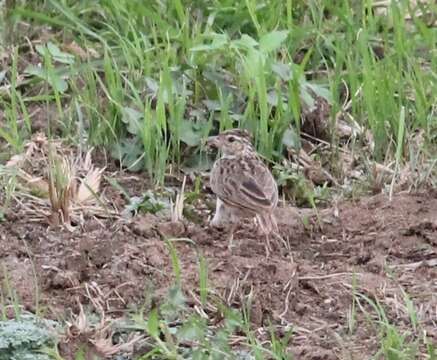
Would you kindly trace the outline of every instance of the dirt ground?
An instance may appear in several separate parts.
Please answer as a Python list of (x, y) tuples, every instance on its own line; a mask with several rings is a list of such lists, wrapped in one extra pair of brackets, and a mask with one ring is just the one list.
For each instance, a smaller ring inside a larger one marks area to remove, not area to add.
[[(343, 202), (334, 208), (320, 210), (318, 219), (312, 212), (283, 207), (276, 211), (281, 234), (288, 244), (275, 243), (269, 258), (265, 257), (264, 240), (256, 237), (250, 228), (243, 229), (235, 235), (236, 248), (228, 251), (225, 232), (208, 227), (206, 219), (202, 225), (187, 222), (174, 224), (150, 214), (136, 216), (131, 221), (119, 220), (89, 219), (73, 230), (51, 228), (42, 220), (29, 220), (29, 208), (16, 205), (7, 215), (7, 221), (0, 224), (0, 259), (6, 270), (0, 277), (8, 276), (25, 308), (34, 312), (36, 301), (35, 294), (39, 294), (39, 305), (46, 316), (65, 319), (79, 311), (78, 304), (98, 306), (109, 316), (118, 317), (142, 305), (146, 298), (159, 303), (174, 280), (171, 261), (164, 237), (188, 238), (195, 242), (174, 241), (181, 263), (184, 290), (192, 306), (196, 304), (199, 286), (198, 253), (205, 255), (208, 266), (209, 285), (218, 296), (231, 306), (239, 307), (248, 297), (252, 297), (251, 320), (255, 329), (272, 322), (278, 325), (291, 325), (294, 331), (291, 348), (297, 359), (362, 359), (370, 357), (378, 348), (376, 330), (370, 326), (358, 326), (351, 336), (348, 331), (348, 318), (354, 289), (371, 299), (381, 301), (391, 322), (401, 327), (409, 322), (402, 289), (410, 296), (416, 306), (419, 324), (436, 342), (437, 274), (437, 191), (420, 194), (398, 194), (390, 201), (383, 195)], [(144, 185), (128, 187), (132, 194), (143, 192)], [(113, 203), (122, 202), (121, 195), (113, 194)], [(365, 316), (358, 309), (358, 321)], [(364, 309), (372, 310), (363, 303)]]

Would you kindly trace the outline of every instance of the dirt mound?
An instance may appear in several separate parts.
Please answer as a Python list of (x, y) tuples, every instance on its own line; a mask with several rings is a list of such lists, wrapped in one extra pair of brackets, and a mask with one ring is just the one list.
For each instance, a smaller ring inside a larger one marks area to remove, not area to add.
[(179, 256), (183, 286), (190, 300), (195, 303), (199, 287), (199, 253), (204, 256), (208, 265), (209, 287), (230, 306), (240, 306), (251, 300), (251, 320), (255, 326), (267, 325), (270, 320), (277, 324), (293, 326), (294, 332), (292, 348), (299, 359), (336, 359), (337, 349), (342, 347), (335, 334), (342, 334), (356, 346), (346, 350), (350, 354), (366, 352), (372, 354), (376, 345), (365, 327), (358, 329), (353, 336), (347, 337), (348, 313), (355, 290), (388, 305), (388, 315), (397, 324), (408, 321), (407, 311), (399, 305), (402, 287), (421, 310), (418, 314), (418, 320), (430, 335), (434, 333), (432, 309), (437, 306), (437, 245), (437, 198), (436, 194), (410, 195), (396, 195), (391, 202), (383, 195), (341, 204), (336, 208), (320, 211), (319, 216), (285, 208), (278, 209), (278, 222), (287, 246), (277, 241), (269, 258), (265, 257), (264, 239), (258, 239), (250, 228), (244, 228), (234, 236), (237, 246), (231, 253), (227, 247), (226, 232), (190, 223), (172, 224), (152, 215), (138, 215), (132, 222), (88, 220), (85, 227), (72, 230), (48, 229), (46, 224), (29, 221), (17, 211), (14, 215), (9, 214), (6, 222), (0, 224), (0, 258), (22, 304), (30, 310), (35, 310), (35, 294), (50, 316), (63, 317), (71, 312), (78, 312), (78, 303), (100, 306), (108, 314), (117, 316), (129, 309), (140, 305), (150, 295), (158, 303), (174, 280), (169, 250), (163, 239), (163, 235), (180, 239), (172, 242)]

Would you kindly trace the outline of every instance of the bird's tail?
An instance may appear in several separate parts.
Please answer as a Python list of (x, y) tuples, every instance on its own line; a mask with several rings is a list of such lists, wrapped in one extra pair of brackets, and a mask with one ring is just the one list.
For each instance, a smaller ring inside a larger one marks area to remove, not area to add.
[(257, 214), (257, 220), (259, 224), (260, 228), (261, 231), (266, 235), (268, 235), (272, 233), (278, 233), (278, 226), (275, 217), (273, 213), (265, 213), (263, 214)]

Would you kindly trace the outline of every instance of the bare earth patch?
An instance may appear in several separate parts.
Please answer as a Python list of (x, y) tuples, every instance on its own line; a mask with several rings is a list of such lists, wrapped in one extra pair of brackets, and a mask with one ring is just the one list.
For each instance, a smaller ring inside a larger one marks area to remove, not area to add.
[[(78, 303), (100, 308), (109, 316), (118, 317), (142, 305), (146, 298), (155, 302), (161, 301), (174, 280), (169, 251), (162, 237), (180, 238), (174, 244), (181, 262), (183, 287), (192, 307), (198, 302), (199, 276), (199, 252), (205, 256), (208, 266), (209, 286), (213, 292), (229, 305), (239, 307), (251, 297), (250, 319), (255, 329), (268, 325), (269, 321), (278, 326), (291, 326), (294, 331), (291, 348), (297, 359), (348, 359), (354, 356), (369, 357), (378, 349), (378, 335), (371, 325), (365, 323), (363, 313), (357, 309), (358, 327), (351, 333), (347, 328), (354, 290), (383, 305), (390, 320), (401, 328), (410, 322), (402, 290), (409, 294), (416, 308), (419, 323), (433, 341), (437, 341), (436, 329), (437, 285), (437, 192), (424, 194), (399, 194), (390, 201), (382, 195), (342, 203), (335, 208), (320, 211), (319, 220), (309, 211), (307, 215), (290, 208), (279, 208), (277, 214), (282, 235), (289, 243), (290, 252), (279, 243), (266, 260), (263, 240), (256, 237), (251, 229), (244, 229), (235, 236), (237, 246), (231, 253), (227, 248), (226, 233), (206, 226), (187, 222), (174, 224), (149, 214), (136, 216), (130, 223), (124, 220), (87, 220), (84, 226), (71, 231), (58, 228), (51, 229), (42, 221), (31, 222), (19, 208), (8, 214), (6, 222), (0, 224), (0, 258), (22, 304), (29, 310), (35, 310), (35, 294), (39, 294), (39, 301), (48, 317), (63, 318), (79, 313)], [(184, 238), (191, 239), (195, 244), (188, 242)]]

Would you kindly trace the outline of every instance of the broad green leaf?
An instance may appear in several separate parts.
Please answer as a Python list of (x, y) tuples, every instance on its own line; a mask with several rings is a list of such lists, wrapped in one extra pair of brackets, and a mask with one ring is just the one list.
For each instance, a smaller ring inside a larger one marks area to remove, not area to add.
[(218, 111), (221, 109), (221, 105), (220, 101), (216, 100), (212, 100), (206, 99), (208, 100), (204, 100), (203, 103), (207, 108), (210, 111)]
[(212, 44), (204, 44), (196, 46), (191, 48), (190, 51), (195, 52), (205, 51), (209, 51), (216, 50), (221, 48), (221, 46), (215, 45), (211, 43)]
[(280, 63), (276, 63), (272, 64), (272, 71), (278, 75), (282, 80), (287, 81), (291, 80), (292, 78), (292, 74), (290, 66), (286, 64)]
[(199, 341), (199, 342), (203, 340), (205, 336), (205, 323), (202, 318), (197, 316), (193, 316), (187, 320), (177, 332), (177, 336), (180, 341)]
[(247, 56), (245, 58), (245, 64), (246, 70), (250, 76), (255, 77), (258, 72), (262, 67), (264, 60), (263, 54), (259, 51), (255, 49), (250, 49), (248, 52)]
[[(166, 320), (171, 321), (179, 317), (180, 313), (185, 307), (185, 303), (186, 299), (179, 285), (175, 285), (169, 289), (167, 297), (165, 302), (161, 305), (160, 310), (163, 316)], [(174, 263), (174, 260), (171, 261)], [(177, 269), (173, 269), (174, 271)]]
[(142, 119), (143, 115), (143, 113), (138, 111), (135, 109), (128, 107), (124, 107), (122, 110), (122, 120), (126, 125), (127, 123), (127, 129), (130, 134), (137, 135), (140, 133), (141, 129), (141, 124), (140, 120)]
[(52, 72), (50, 76), (49, 75), (46, 69), (33, 65), (29, 65), (24, 71), (26, 74), (35, 76), (43, 80), (48, 81), (49, 84), (60, 93), (64, 93), (68, 88), (68, 85), (66, 81), (60, 77), (57, 73), (53, 72)]
[(146, 327), (148, 332), (152, 337), (157, 338), (159, 337), (160, 330), (159, 329), (159, 325), (158, 312), (156, 308), (154, 308), (149, 314)]
[(239, 39), (232, 41), (231, 45), (237, 48), (250, 49), (255, 47), (258, 46), (258, 42), (247, 34), (243, 34), (240, 39)]
[(315, 106), (315, 101), (313, 97), (306, 87), (306, 85), (304, 85), (300, 87), (300, 95), (301, 101), (303, 101), (306, 105), (310, 111), (314, 110)]
[(144, 163), (138, 159), (143, 155), (144, 151), (141, 143), (137, 137), (131, 139), (127, 138), (122, 140), (114, 145), (111, 151), (111, 155), (114, 159), (118, 159), (125, 168), (126, 166), (129, 170), (134, 172), (139, 171), (143, 168)]
[(202, 138), (203, 132), (201, 128), (191, 121), (182, 121), (181, 125), (181, 129), (180, 138), (183, 142), (189, 146), (195, 146), (199, 145)]
[(309, 88), (318, 96), (323, 98), (329, 102), (331, 105), (333, 100), (332, 98), (332, 94), (329, 89), (326, 89), (328, 88), (322, 86), (322, 85), (310, 83), (306, 83), (305, 86)]
[(155, 94), (156, 95), (158, 93), (159, 89), (159, 85), (156, 81), (156, 80), (150, 77), (146, 77), (145, 79), (147, 87), (151, 93)]
[(231, 308), (225, 308), (223, 309), (225, 317), (224, 322), (224, 328), (230, 333), (234, 332), (235, 330), (243, 325), (243, 320), (241, 314), (238, 310)]
[(273, 106), (277, 106), (279, 101), (279, 97), (280, 96), (282, 96), (282, 94), (278, 94), (276, 90), (269, 90), (267, 94), (267, 101), (269, 105)]
[(214, 35), (208, 37), (212, 37), (212, 40), (210, 44), (202, 44), (195, 46), (190, 49), (190, 51), (194, 52), (199, 51), (209, 51), (216, 50), (220, 49), (224, 47), (228, 44), (228, 39), (227, 35), (223, 34), (212, 34)]
[(208, 155), (204, 153), (198, 152), (192, 152), (192, 153), (184, 157), (183, 164), (183, 170), (189, 173), (194, 171), (199, 172), (207, 171), (211, 169), (215, 159)]
[(7, 72), (6, 70), (2, 70), (1, 72), (0, 70), (0, 84), (2, 83), (5, 77)]
[(42, 320), (32, 315), (25, 314), (14, 320), (0, 321), (0, 360), (48, 360), (51, 358), (40, 350), (45, 347), (52, 348), (56, 342), (54, 327), (59, 325), (51, 321)]
[(260, 45), (260, 50), (263, 52), (267, 53), (278, 49), (281, 45), (286, 39), (289, 33), (288, 31), (273, 31), (271, 32), (266, 34), (262, 36), (259, 43)]
[(72, 64), (75, 62), (75, 58), (72, 54), (61, 51), (56, 45), (51, 42), (47, 43), (47, 47), (50, 53), (53, 57), (55, 61), (65, 64)]
[(38, 53), (43, 57), (46, 47), (53, 60), (60, 63), (67, 64), (73, 64), (75, 61), (74, 55), (64, 52), (61, 51), (58, 46), (52, 43), (53, 42), (48, 42), (46, 46), (42, 45), (36, 45), (36, 49)]
[(295, 149), (299, 149), (300, 147), (300, 139), (298, 135), (294, 129), (290, 128), (286, 129), (283, 135), (282, 140), (283, 145)]

